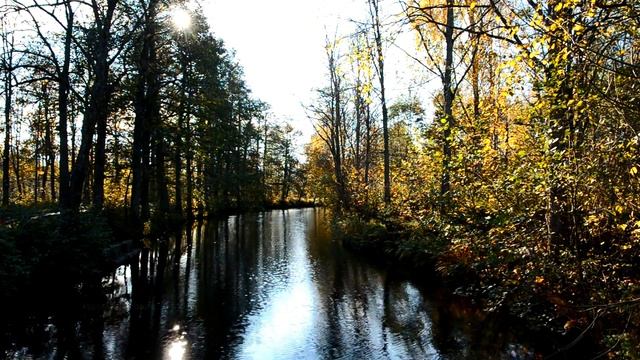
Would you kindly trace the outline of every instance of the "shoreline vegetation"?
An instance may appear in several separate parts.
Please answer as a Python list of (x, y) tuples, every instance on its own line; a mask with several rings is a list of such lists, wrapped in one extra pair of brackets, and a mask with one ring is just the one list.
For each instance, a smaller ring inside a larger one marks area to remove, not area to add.
[[(383, 1), (367, 0), (354, 35), (326, 37), (325, 82), (309, 109), (316, 131), (307, 149), (308, 184), (337, 215), (337, 225), (349, 246), (420, 274), (433, 272), (454, 291), (477, 299), (488, 312), (507, 312), (567, 338), (566, 348), (597, 342), (599, 351), (586, 358), (635, 359), (640, 358), (640, 110), (635, 93), (640, 80), (638, 72), (640, 42), (638, 2), (609, 6), (597, 1), (466, 1), (399, 1), (396, 13)], [(399, 45), (386, 40), (396, 29), (395, 18), (400, 17), (418, 49), (408, 55), (422, 71), (405, 70), (401, 73), (419, 85), (392, 99), (386, 91), (399, 85), (385, 76), (395, 64), (386, 62)], [(422, 92), (425, 77), (439, 87), (426, 97)]]
[[(541, 334), (542, 338), (552, 336), (558, 346), (553, 356), (603, 356), (607, 354), (625, 359), (635, 359), (638, 355), (639, 338), (638, 329), (630, 326), (632, 320), (638, 316), (640, 297), (628, 301), (593, 304), (586, 296), (590, 295), (588, 291), (576, 295), (573, 288), (560, 288), (560, 275), (554, 280), (548, 279), (554, 271), (541, 271), (536, 275), (531, 275), (528, 284), (526, 279), (513, 280), (513, 273), (517, 273), (517, 264), (509, 264), (512, 270), (504, 274), (504, 264), (494, 260), (474, 258), (474, 250), (467, 248), (463, 250), (456, 249), (455, 240), (443, 239), (437, 231), (427, 230), (396, 222), (364, 217), (354, 212), (337, 218), (334, 225), (336, 236), (348, 249), (364, 255), (367, 259), (404, 272), (412, 279), (419, 282), (439, 285), (450, 291), (452, 295), (470, 300), (486, 313), (520, 322), (533, 333)], [(491, 229), (484, 229), (482, 233), (489, 234)]]
[[(411, 278), (421, 283), (432, 282), (447, 289), (451, 294), (471, 301), (488, 314), (519, 321), (533, 333), (554, 337), (556, 343), (567, 344), (557, 349), (557, 354), (570, 354), (588, 349), (605, 352), (612, 351), (607, 339), (616, 339), (614, 345), (633, 359), (637, 336), (628, 325), (639, 300), (615, 304), (596, 304), (584, 307), (585, 299), (567, 294), (569, 290), (552, 292), (557, 286), (549, 281), (544, 285), (540, 280), (542, 273), (532, 278), (537, 287), (529, 288), (512, 281), (502, 273), (482, 274), (484, 267), (498, 265), (471, 261), (472, 251), (453, 253), (451, 249), (452, 240), (443, 238), (437, 231), (408, 226), (402, 223), (362, 216), (352, 212), (341, 214), (333, 220), (334, 236), (348, 249), (364, 256), (366, 260), (383, 264), (405, 273)], [(196, 213), (193, 219), (170, 217), (150, 220), (146, 233), (122, 231), (133, 227), (123, 209), (106, 209), (100, 212), (81, 212), (72, 217), (60, 215), (50, 207), (29, 208), (16, 206), (3, 210), (0, 216), (4, 226), (0, 235), (1, 256), (0, 277), (3, 289), (2, 302), (6, 304), (19, 304), (20, 309), (36, 309), (37, 316), (50, 316), (51, 312), (61, 311), (66, 305), (53, 303), (41, 308), (37, 304), (42, 295), (52, 291), (64, 291), (80, 304), (86, 299), (95, 299), (101, 291), (100, 279), (118, 265), (115, 259), (123, 254), (108, 256), (110, 247), (123, 245), (123, 239), (162, 238), (165, 233), (190, 221), (198, 221), (248, 212), (311, 207), (318, 207), (317, 202), (295, 201), (290, 203), (274, 203), (243, 209), (229, 209), (203, 214)], [(22, 323), (20, 311), (9, 314), (5, 312), (2, 317), (8, 325), (13, 322)], [(142, 242), (135, 241), (135, 246), (127, 245), (126, 250), (138, 253), (142, 248)], [(48, 276), (52, 273), (57, 274), (55, 282)], [(485, 234), (491, 233), (489, 228), (481, 230)], [(152, 221), (160, 221), (162, 225), (154, 225)]]
[[(2, 341), (21, 339), (26, 343), (32, 343), (39, 333), (32, 325), (42, 323), (41, 319), (64, 314), (76, 307), (93, 314), (104, 299), (102, 279), (120, 265), (127, 263), (136, 258), (146, 246), (145, 238), (151, 244), (161, 241), (186, 224), (242, 213), (318, 206), (317, 202), (301, 200), (271, 202), (248, 207), (227, 209), (207, 212), (199, 211), (190, 219), (185, 216), (170, 213), (161, 218), (153, 217), (141, 227), (133, 221), (124, 208), (106, 208), (100, 211), (88, 210), (66, 215), (53, 204), (30, 207), (16, 205), (0, 209), (0, 289), (0, 303), (5, 304), (0, 312), (1, 331), (8, 331), (2, 337)], [(11, 344), (1, 343), (0, 349), (11, 349)], [(64, 318), (73, 316), (60, 315)]]
[[(604, 353), (616, 349), (626, 358), (634, 358), (638, 342), (637, 328), (628, 326), (637, 314), (640, 299), (607, 303), (592, 303), (587, 296), (593, 296), (588, 290), (580, 293), (574, 292), (579, 283), (568, 281), (556, 273), (562, 268), (552, 256), (538, 259), (545, 266), (526, 276), (517, 276), (523, 265), (514, 258), (491, 259), (475, 253), (488, 250), (469, 246), (471, 233), (476, 241), (495, 234), (497, 226), (472, 227), (467, 224), (450, 225), (446, 234), (432, 224), (404, 223), (391, 216), (384, 219), (362, 215), (355, 211), (337, 213), (334, 222), (334, 235), (345, 247), (362, 255), (369, 261), (381, 263), (407, 273), (409, 277), (422, 283), (432, 281), (450, 291), (452, 295), (470, 300), (487, 313), (523, 322), (533, 332), (552, 336), (567, 345), (558, 349), (558, 353), (570, 354), (585, 347)], [(4, 289), (1, 303), (17, 305), (18, 309), (37, 309), (38, 316), (47, 316), (64, 308), (63, 304), (52, 303), (41, 309), (38, 300), (53, 290), (69, 293), (78, 303), (101, 292), (100, 279), (118, 265), (117, 258), (127, 251), (137, 254), (144, 246), (137, 239), (160, 239), (173, 229), (189, 222), (250, 212), (320, 206), (317, 202), (293, 201), (263, 204), (259, 206), (212, 211), (207, 214), (196, 211), (192, 219), (170, 213), (162, 218), (152, 217), (145, 227), (137, 229), (124, 209), (104, 209), (99, 212), (89, 210), (70, 216), (61, 216), (54, 206), (28, 207), (16, 206), (2, 209), (0, 216), (3, 225), (0, 231), (0, 286)], [(20, 311), (3, 312), (3, 319), (7, 324), (23, 322)], [(615, 294), (601, 294), (602, 299), (614, 298)], [(49, 276), (54, 273), (57, 277), (54, 282)]]
[[(7, 0), (0, 11), (0, 93), (3, 99), (0, 222), (0, 299), (37, 309), (40, 299), (63, 288), (76, 295), (98, 291), (101, 268), (109, 266), (104, 250), (125, 254), (134, 248), (119, 242), (163, 235), (186, 219), (257, 209), (308, 205), (292, 199), (313, 199), (332, 209), (347, 245), (420, 273), (433, 273), (456, 292), (477, 299), (489, 312), (506, 311), (574, 340), (567, 347), (593, 339), (602, 351), (592, 357), (623, 359), (640, 358), (640, 101), (640, 1), (586, 0), (495, 1), (411, 0), (361, 0), (358, 18), (343, 27), (350, 32), (325, 36), (325, 78), (304, 110), (315, 131), (304, 150), (294, 123), (305, 119), (276, 115), (250, 89), (234, 51), (213, 33), (201, 6), (155, 0), (72, 1), (26, 4), (17, 0)], [(389, 40), (406, 37), (413, 45), (404, 49)], [(70, 305), (52, 303), (61, 311), (75, 311)], [(410, 62), (394, 64), (398, 55)]]

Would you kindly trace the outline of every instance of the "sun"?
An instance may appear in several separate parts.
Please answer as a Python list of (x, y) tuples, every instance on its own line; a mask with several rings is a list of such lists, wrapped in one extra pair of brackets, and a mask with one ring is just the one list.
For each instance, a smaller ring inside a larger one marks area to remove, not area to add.
[(191, 15), (185, 8), (181, 7), (175, 7), (170, 11), (171, 20), (176, 29), (182, 31), (188, 29), (191, 25)]

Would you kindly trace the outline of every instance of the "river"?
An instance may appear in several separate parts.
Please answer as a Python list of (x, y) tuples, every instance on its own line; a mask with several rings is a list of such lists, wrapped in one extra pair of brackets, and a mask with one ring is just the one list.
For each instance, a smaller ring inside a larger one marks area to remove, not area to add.
[[(458, 299), (426, 281), (416, 282), (383, 266), (376, 266), (347, 250), (330, 236), (329, 213), (322, 209), (295, 209), (241, 215), (196, 224), (143, 252), (138, 263), (120, 267), (102, 282), (108, 298), (94, 314), (72, 324), (69, 331), (62, 331), (53, 319), (45, 328), (44, 344), (37, 347), (25, 347), (12, 355), (16, 358), (26, 357), (47, 358), (67, 357), (117, 359), (492, 359), (537, 359), (550, 348), (531, 346), (531, 336), (500, 320), (491, 319), (462, 299)], [(419, 273), (411, 277), (419, 280)]]

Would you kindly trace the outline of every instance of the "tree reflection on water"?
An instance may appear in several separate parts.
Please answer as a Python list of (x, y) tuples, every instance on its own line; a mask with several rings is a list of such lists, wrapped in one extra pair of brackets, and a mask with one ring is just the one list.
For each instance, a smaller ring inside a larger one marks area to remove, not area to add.
[(390, 271), (370, 265), (332, 239), (325, 218), (325, 210), (305, 209), (233, 216), (222, 220), (197, 223), (172, 236), (154, 242), (140, 253), (139, 261), (119, 268), (102, 282), (107, 293), (104, 304), (95, 305), (93, 314), (82, 311), (53, 318), (43, 344), (26, 343), (25, 348), (12, 353), (49, 357), (64, 354), (71, 357), (148, 359), (152, 358), (179, 359), (254, 358), (277, 359), (321, 358), (418, 359), (536, 358), (539, 354), (512, 331), (473, 308), (438, 289), (420, 286)]

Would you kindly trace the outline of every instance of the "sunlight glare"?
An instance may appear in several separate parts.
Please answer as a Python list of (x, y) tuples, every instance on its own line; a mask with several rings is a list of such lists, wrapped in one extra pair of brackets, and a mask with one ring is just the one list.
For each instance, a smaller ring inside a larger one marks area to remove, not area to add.
[(191, 16), (189, 12), (185, 8), (181, 7), (176, 7), (171, 10), (171, 19), (176, 29), (182, 31), (188, 29), (191, 25)]
[(167, 356), (169, 360), (180, 360), (184, 359), (186, 353), (186, 349), (187, 341), (181, 338), (174, 341), (169, 345), (167, 352)]

